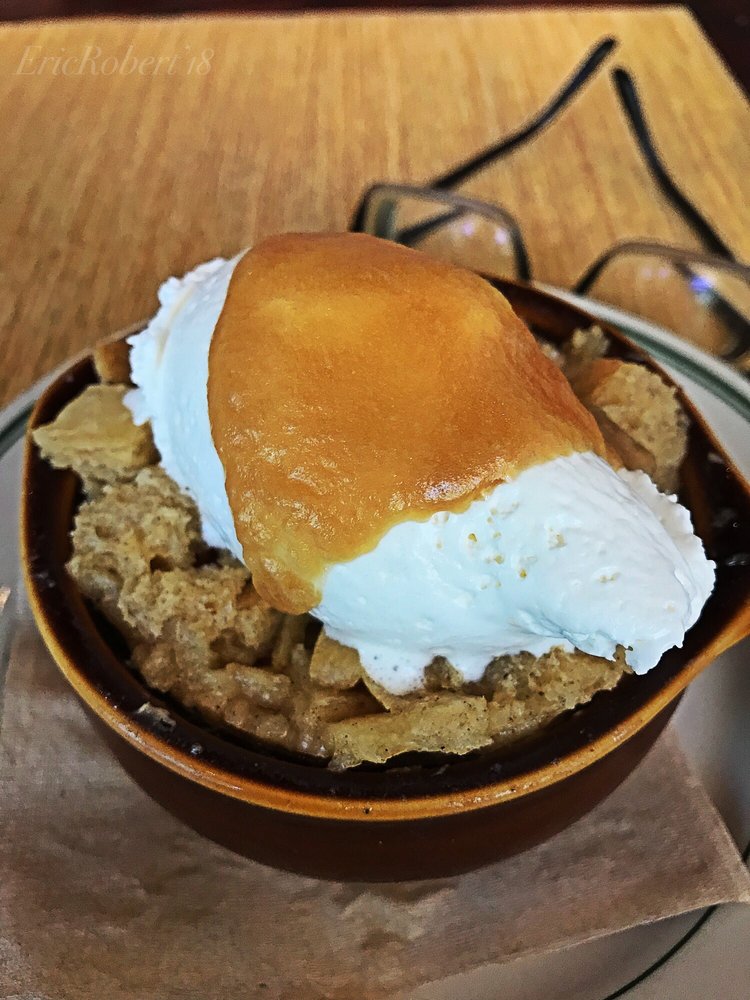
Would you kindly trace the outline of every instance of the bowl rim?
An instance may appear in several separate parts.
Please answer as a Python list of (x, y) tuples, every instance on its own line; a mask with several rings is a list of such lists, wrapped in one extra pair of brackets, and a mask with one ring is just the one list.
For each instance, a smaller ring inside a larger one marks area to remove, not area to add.
[[(383, 798), (340, 797), (286, 788), (220, 767), (166, 741), (164, 737), (118, 707), (84, 676), (50, 622), (45, 604), (48, 599), (31, 568), (34, 539), (29, 518), (28, 481), (36, 456), (30, 433), (48, 399), (71, 373), (72, 366), (90, 358), (90, 353), (78, 357), (54, 379), (37, 400), (29, 420), (23, 464), (20, 539), (22, 571), (31, 610), (44, 641), (55, 662), (85, 705), (119, 736), (152, 759), (185, 778), (217, 793), (277, 811), (317, 818), (371, 822), (404, 821), (453, 815), (490, 807), (547, 789), (595, 763), (640, 731), (679, 696), (686, 686), (715, 658), (750, 632), (750, 594), (721, 630), (640, 706), (628, 714), (622, 721), (569, 752), (521, 774), (499, 779), (465, 791), (406, 796), (402, 793)], [(519, 282), (491, 280), (502, 291), (507, 288), (556, 310), (573, 310), (583, 326), (599, 325), (608, 336), (642, 358), (670, 385), (676, 385), (664, 370), (618, 330), (549, 293)], [(750, 487), (695, 406), (676, 388), (684, 406), (741, 487), (750, 504)], [(138, 330), (138, 323), (111, 337), (117, 339)], [(146, 704), (154, 696), (139, 677)]]

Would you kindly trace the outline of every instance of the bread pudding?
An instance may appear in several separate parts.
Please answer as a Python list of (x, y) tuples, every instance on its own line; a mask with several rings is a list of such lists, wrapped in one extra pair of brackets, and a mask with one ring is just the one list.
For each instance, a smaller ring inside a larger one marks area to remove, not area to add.
[[(162, 295), (162, 308), (143, 335), (96, 350), (100, 384), (89, 387), (33, 438), (47, 459), (80, 475), (84, 494), (72, 535), (69, 571), (86, 597), (121, 633), (146, 684), (206, 719), (281, 749), (321, 759), (334, 769), (381, 763), (406, 752), (461, 754), (516, 741), (657, 661), (660, 651), (679, 641), (710, 591), (712, 568), (673, 497), (686, 447), (687, 421), (673, 389), (639, 364), (608, 358), (606, 337), (597, 329), (577, 331), (560, 350), (535, 341), (501, 296), (476, 276), (373, 239), (344, 236), (275, 238), (232, 262), (214, 262)], [(613, 543), (584, 533), (611, 508)], [(611, 490), (617, 501), (587, 516), (588, 495)], [(574, 483), (584, 517), (562, 502)], [(658, 616), (647, 602), (659, 591)], [(653, 520), (639, 543), (640, 523)]]

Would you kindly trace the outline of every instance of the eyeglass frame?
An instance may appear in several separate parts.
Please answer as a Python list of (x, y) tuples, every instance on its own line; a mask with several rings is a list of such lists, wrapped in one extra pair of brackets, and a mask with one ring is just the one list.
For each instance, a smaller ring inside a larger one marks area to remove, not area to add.
[[(384, 191), (391, 191), (397, 198), (412, 196), (446, 204), (447, 212), (400, 232), (396, 241), (409, 244), (469, 211), (502, 223), (508, 231), (513, 252), (517, 279), (526, 282), (532, 281), (532, 268), (520, 225), (512, 213), (497, 205), (457, 194), (451, 189), (479, 171), (507, 155), (545, 129), (578, 94), (618, 44), (614, 37), (606, 37), (591, 50), (542, 109), (525, 124), (505, 138), (483, 150), (426, 185), (377, 183), (366, 189), (359, 202), (350, 227), (354, 231), (382, 232), (378, 225), (365, 227), (365, 221), (373, 203)], [(690, 265), (712, 266), (750, 281), (750, 266), (740, 262), (711, 224), (679, 188), (664, 165), (653, 141), (632, 76), (623, 67), (617, 67), (612, 74), (617, 93), (639, 149), (654, 180), (676, 210), (710, 252), (679, 247), (648, 239), (618, 241), (589, 265), (573, 286), (574, 293), (585, 294), (605, 267), (618, 256), (638, 254), (658, 255), (673, 262), (686, 277), (691, 277)], [(714, 288), (712, 306), (721, 310), (736, 339), (736, 345), (722, 357), (733, 361), (750, 350), (750, 323)]]

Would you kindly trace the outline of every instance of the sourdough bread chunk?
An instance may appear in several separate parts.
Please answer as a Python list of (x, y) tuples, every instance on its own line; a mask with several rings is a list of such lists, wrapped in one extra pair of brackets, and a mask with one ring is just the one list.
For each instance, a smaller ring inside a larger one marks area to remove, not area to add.
[(332, 723), (326, 731), (333, 748), (330, 767), (340, 770), (366, 762), (383, 763), (392, 757), (411, 751), (463, 754), (490, 744), (488, 703), (483, 697), (457, 697), (442, 695), (425, 695), (419, 699), (407, 700), (407, 704), (400, 710), (385, 714), (361, 717), (344, 723)]
[(93, 358), (96, 371), (102, 383), (115, 384), (131, 386), (130, 356), (130, 347), (126, 340), (119, 337), (117, 339), (102, 341), (94, 347)]
[(359, 657), (356, 650), (343, 645), (328, 637), (325, 631), (321, 631), (315, 646), (311, 660), (310, 669), (311, 678), (320, 685), (340, 689), (346, 689), (354, 687), (362, 678), (362, 669)]
[(609, 339), (599, 326), (594, 326), (589, 328), (575, 330), (560, 349), (562, 370), (572, 384), (578, 373), (592, 362), (606, 355), (610, 344)]
[(537, 728), (561, 713), (588, 701), (599, 691), (608, 690), (616, 686), (624, 674), (631, 672), (625, 661), (623, 649), (619, 649), (614, 661), (604, 660), (576, 650), (569, 652), (556, 647), (544, 656), (537, 658), (525, 653), (510, 657), (500, 657), (489, 665), (483, 683), (489, 696), (489, 727), (494, 741), (499, 744), (508, 742)]
[(63, 409), (53, 423), (36, 429), (32, 436), (44, 456), (57, 468), (73, 468), (82, 479), (85, 491), (90, 495), (96, 495), (103, 485), (132, 480), (138, 471), (154, 462), (157, 458), (148, 426), (135, 427), (129, 410), (122, 403), (127, 387), (120, 385), (91, 385)]
[(133, 481), (103, 487), (101, 494), (82, 504), (76, 517), (72, 537), (73, 554), (67, 568), (85, 594), (96, 602), (103, 598), (118, 599), (124, 586), (133, 586), (137, 581), (148, 578), (154, 569), (186, 568), (192, 565), (196, 552), (202, 545), (195, 506), (156, 465), (140, 471)]
[(599, 358), (583, 366), (573, 378), (574, 389), (589, 409), (602, 411), (617, 427), (653, 456), (654, 463), (651, 478), (663, 492), (674, 493), (678, 484), (678, 473), (687, 445), (687, 419), (680, 405), (674, 388), (665, 384), (657, 374), (637, 364), (606, 358)]
[(244, 571), (209, 565), (149, 573), (128, 580), (121, 591), (119, 605), (124, 619), (148, 641), (168, 641), (175, 649), (182, 663), (199, 667), (206, 662), (210, 666), (218, 664), (218, 656), (212, 646), (234, 624), (238, 597), (248, 580)]

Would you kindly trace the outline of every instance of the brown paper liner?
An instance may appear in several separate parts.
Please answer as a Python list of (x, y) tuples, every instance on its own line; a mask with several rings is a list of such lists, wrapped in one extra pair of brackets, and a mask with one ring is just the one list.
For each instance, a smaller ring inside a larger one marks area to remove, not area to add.
[(537, 848), (474, 873), (438, 881), (372, 886), (330, 883), (283, 873), (243, 859), (204, 840), (166, 813), (129, 780), (96, 737), (27, 618), (18, 627), (11, 656), (0, 745), (0, 979), (2, 994), (41, 995), (59, 1000), (131, 1000), (135, 998), (320, 998), (383, 997), (480, 966), (565, 947), (632, 926), (722, 902), (750, 900), (750, 877), (728, 833), (669, 730), (621, 788), (575, 825)]

